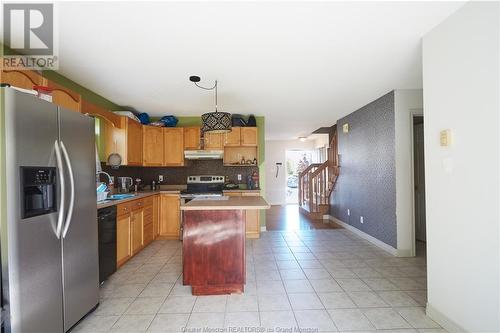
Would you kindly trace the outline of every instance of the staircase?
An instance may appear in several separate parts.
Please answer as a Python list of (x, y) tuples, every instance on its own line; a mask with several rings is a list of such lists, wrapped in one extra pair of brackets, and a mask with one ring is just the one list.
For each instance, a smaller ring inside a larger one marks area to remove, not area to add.
[(302, 213), (313, 219), (322, 219), (324, 215), (329, 213), (330, 203), (330, 198), (335, 186), (339, 173), (337, 142), (337, 130), (335, 125), (328, 153), (328, 159), (323, 163), (315, 163), (308, 166), (304, 171), (299, 174), (298, 194), (299, 196), (299, 208)]

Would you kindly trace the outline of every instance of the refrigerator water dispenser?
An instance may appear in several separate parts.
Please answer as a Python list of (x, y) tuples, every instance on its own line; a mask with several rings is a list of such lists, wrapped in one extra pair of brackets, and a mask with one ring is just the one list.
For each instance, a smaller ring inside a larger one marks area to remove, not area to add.
[(27, 218), (51, 213), (57, 211), (56, 204), (56, 167), (27, 167), (23, 166), (20, 171), (21, 177), (21, 216), (23, 219)]

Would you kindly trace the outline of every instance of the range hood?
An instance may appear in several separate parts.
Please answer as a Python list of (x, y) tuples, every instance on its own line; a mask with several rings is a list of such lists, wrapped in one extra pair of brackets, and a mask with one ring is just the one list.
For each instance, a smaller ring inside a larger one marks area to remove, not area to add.
[(223, 151), (221, 150), (185, 150), (184, 155), (185, 159), (191, 160), (210, 159), (222, 159), (223, 157)]

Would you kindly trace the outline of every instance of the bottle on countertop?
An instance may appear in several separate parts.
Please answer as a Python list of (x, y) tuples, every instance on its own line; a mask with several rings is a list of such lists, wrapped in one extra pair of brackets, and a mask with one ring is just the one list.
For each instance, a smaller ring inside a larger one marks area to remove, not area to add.
[(152, 191), (156, 191), (157, 187), (156, 184), (157, 183), (153, 180), (151, 184), (151, 189)]

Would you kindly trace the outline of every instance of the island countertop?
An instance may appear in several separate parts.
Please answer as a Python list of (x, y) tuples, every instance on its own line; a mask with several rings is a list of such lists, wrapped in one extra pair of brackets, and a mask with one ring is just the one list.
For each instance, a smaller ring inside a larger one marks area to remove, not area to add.
[(180, 209), (185, 211), (194, 210), (241, 210), (264, 209), (269, 209), (270, 205), (265, 201), (263, 197), (259, 196), (230, 196), (228, 197), (217, 197), (213, 199), (203, 200), (198, 199), (192, 200), (185, 204), (186, 205), (181, 205)]

